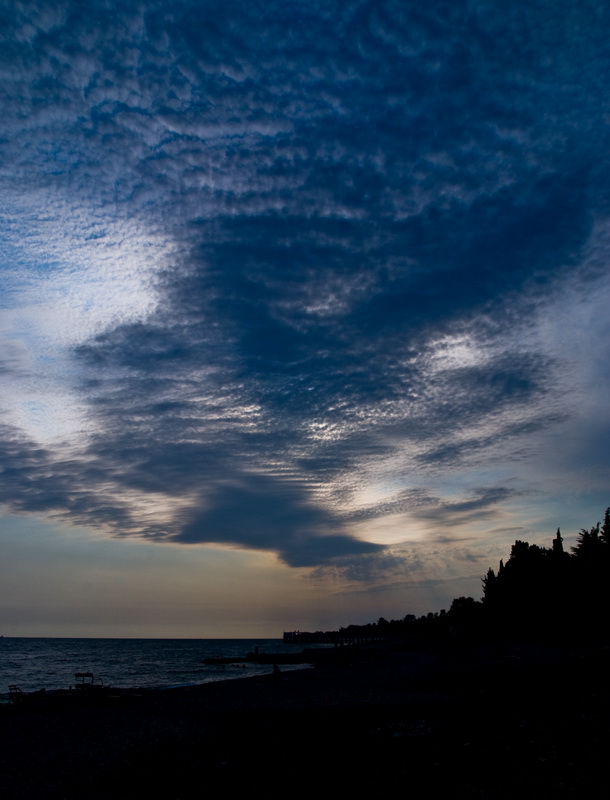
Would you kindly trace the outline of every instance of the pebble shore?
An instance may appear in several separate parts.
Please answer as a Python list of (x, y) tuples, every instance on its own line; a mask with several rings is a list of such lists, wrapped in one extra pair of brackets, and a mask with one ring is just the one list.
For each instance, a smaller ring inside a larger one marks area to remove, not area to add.
[(194, 798), (210, 792), (251, 792), (258, 787), (273, 798), (306, 785), (317, 793), (406, 791), (447, 792), (457, 798), (547, 798), (596, 796), (610, 786), (606, 766), (610, 693), (602, 681), (585, 681), (580, 670), (607, 673), (608, 660), (606, 651), (567, 655), (561, 652), (471, 647), (418, 653), (397, 646), (378, 649), (357, 649), (335, 664), (299, 671), (174, 689), (91, 693), (68, 697), (57, 696), (0, 708), (0, 796), (5, 800), (128, 798)]

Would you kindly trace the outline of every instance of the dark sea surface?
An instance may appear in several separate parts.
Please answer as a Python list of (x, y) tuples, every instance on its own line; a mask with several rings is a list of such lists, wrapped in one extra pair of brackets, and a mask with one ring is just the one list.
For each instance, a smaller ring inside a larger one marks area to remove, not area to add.
[[(0, 642), (0, 699), (5, 700), (9, 685), (17, 685), (24, 691), (63, 689), (75, 684), (75, 672), (91, 672), (106, 685), (123, 688), (138, 687), (167, 687), (196, 684), (270, 673), (271, 666), (246, 663), (235, 665), (204, 665), (201, 660), (210, 657), (244, 657), (258, 646), (259, 652), (276, 653), (300, 652), (303, 646), (284, 644), (281, 639), (109, 639), (47, 638), (1, 637)], [(292, 669), (284, 665), (281, 670)]]

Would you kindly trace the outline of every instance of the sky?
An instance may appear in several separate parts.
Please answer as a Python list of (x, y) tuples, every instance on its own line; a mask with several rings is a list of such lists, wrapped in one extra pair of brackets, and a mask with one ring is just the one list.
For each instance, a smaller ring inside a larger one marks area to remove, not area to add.
[(430, 0), (247, 0), (105, 0), (10, 1), (0, 5), (0, 634), (26, 636), (246, 637), (281, 636), (282, 631), (324, 629), (448, 608), (455, 596), (481, 596), (481, 578), (520, 539), (548, 546), (559, 525), (568, 546), (610, 506), (610, 47), (610, 6), (594, 0)]

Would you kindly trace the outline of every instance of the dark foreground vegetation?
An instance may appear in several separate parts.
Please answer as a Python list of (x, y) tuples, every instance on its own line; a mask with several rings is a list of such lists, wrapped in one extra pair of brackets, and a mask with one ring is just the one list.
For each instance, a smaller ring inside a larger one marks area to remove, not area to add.
[(412, 792), (463, 798), (581, 798), (605, 796), (610, 788), (607, 765), (610, 686), (607, 680), (610, 658), (605, 627), (609, 513), (601, 526), (582, 532), (572, 554), (564, 553), (560, 534), (549, 549), (516, 542), (507, 563), (485, 577), (483, 601), (459, 598), (446, 613), (374, 623), (375, 634), (362, 644), (332, 648), (336, 659), (316, 668), (180, 689), (121, 693), (81, 692), (67, 698), (44, 696), (31, 702), (0, 708), (0, 794), (4, 799), (198, 798), (210, 792), (226, 795), (280, 797), (312, 793), (363, 796)]

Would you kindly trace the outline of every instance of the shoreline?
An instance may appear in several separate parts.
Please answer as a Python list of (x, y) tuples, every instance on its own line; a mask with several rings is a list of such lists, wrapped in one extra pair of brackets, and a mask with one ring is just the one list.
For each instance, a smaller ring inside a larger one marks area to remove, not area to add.
[(95, 682), (114, 687), (129, 688), (147, 686), (172, 686), (197, 683), (265, 673), (269, 669), (266, 664), (257, 663), (255, 650), (259, 648), (259, 661), (265, 660), (267, 653), (277, 652), (277, 660), (293, 660), (297, 650), (299, 660), (308, 661), (313, 659), (301, 657), (302, 646), (285, 646), (281, 640), (185, 640), (81, 639), (65, 640), (24, 637), (6, 640), (0, 650), (0, 703), (10, 685), (17, 685), (25, 692), (64, 689), (75, 684), (75, 673), (95, 673)]
[[(136, 693), (161, 692), (201, 687), (215, 683), (242, 681), (264, 677), (266, 675), (244, 675), (237, 672), (232, 674), (230, 672), (220, 676), (210, 677), (203, 681), (188, 683), (123, 686), (110, 684), (106, 685), (94, 686), (93, 690), (101, 693), (121, 695)], [(35, 690), (29, 690), (22, 692), (27, 702), (31, 697), (33, 701), (37, 698), (76, 697), (84, 695), (81, 690), (72, 686), (68, 689), (61, 687), (45, 687)], [(314, 664), (303, 663), (298, 665), (282, 665), (282, 674), (315, 668)], [(0, 696), (0, 708), (12, 706), (9, 692), (2, 692)], [(269, 664), (264, 667), (270, 669)]]
[(450, 791), (459, 797), (536, 797), (591, 796), (609, 783), (605, 768), (608, 741), (607, 724), (610, 690), (582, 678), (590, 669), (606, 675), (608, 653), (596, 652), (579, 661), (563, 661), (561, 653), (507, 654), (475, 646), (450, 652), (361, 651), (353, 662), (280, 673), (282, 678), (250, 677), (168, 689), (144, 689), (109, 701), (92, 695), (77, 703), (42, 703), (4, 708), (0, 714), (1, 756), (0, 788), (3, 798), (137, 798), (149, 794), (179, 798), (200, 797), (203, 785), (218, 779), (223, 790), (250, 791), (259, 784), (272, 793), (286, 792), (298, 780), (316, 777), (330, 790), (393, 791), (420, 783), (429, 790)]

